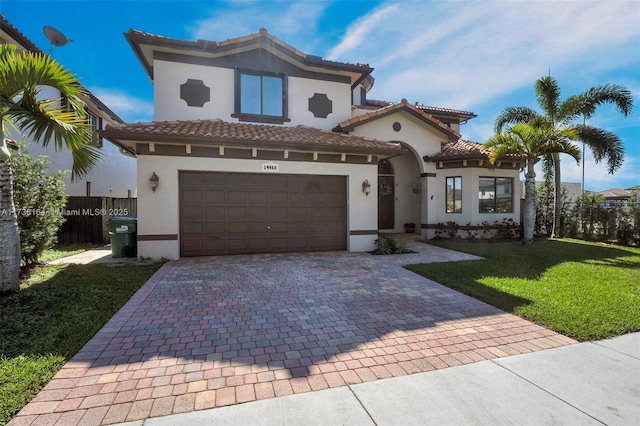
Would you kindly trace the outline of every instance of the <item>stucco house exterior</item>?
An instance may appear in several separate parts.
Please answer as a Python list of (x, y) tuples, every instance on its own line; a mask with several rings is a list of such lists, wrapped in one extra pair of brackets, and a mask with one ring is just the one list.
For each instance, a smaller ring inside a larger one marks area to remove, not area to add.
[(517, 161), (501, 162), (491, 169), (483, 145), (461, 139), (459, 125), (476, 116), (470, 112), (412, 104), (404, 100), (396, 103), (366, 100), (374, 81), (370, 65), (330, 61), (301, 52), (262, 29), (258, 33), (219, 42), (178, 40), (134, 30), (124, 34), (154, 86), (155, 118), (151, 123), (114, 124), (101, 132), (102, 136), (136, 152), (138, 160), (138, 255), (173, 259), (183, 256), (325, 250), (372, 251), (379, 232), (404, 232), (404, 223), (417, 223), (417, 232), (432, 238), (439, 223), (479, 224), (510, 219), (519, 222), (520, 187), (517, 175), (523, 164)]
[[(97, 132), (109, 125), (116, 125), (124, 123), (121, 118), (91, 92), (87, 91), (89, 96), (84, 99), (90, 122), (94, 129), (95, 138), (94, 142), (101, 147), (101, 160), (87, 176), (72, 182), (69, 174), (65, 179), (65, 185), (67, 196), (99, 196), (120, 198), (137, 197), (136, 178), (136, 164), (135, 153), (127, 147), (116, 142), (104, 140)], [(33, 157), (44, 155), (48, 156), (50, 161), (49, 171), (66, 170), (71, 170), (73, 162), (71, 154), (66, 151), (56, 152), (53, 144), (44, 147), (40, 141), (27, 140), (29, 154)], [(0, 15), (0, 44), (10, 43), (16, 45), (19, 52), (23, 51), (42, 52), (38, 47), (7, 20), (4, 15)], [(44, 99), (60, 99), (60, 92), (51, 88), (43, 87), (39, 95)], [(11, 139), (20, 139), (19, 135), (13, 134)]]

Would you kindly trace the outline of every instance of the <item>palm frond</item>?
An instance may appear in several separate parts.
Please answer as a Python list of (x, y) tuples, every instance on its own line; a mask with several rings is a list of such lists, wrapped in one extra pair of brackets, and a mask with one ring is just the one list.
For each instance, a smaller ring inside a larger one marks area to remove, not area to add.
[(579, 125), (574, 127), (578, 133), (580, 138), (590, 149), (593, 154), (595, 162), (598, 163), (603, 160), (607, 160), (608, 169), (608, 173), (612, 174), (622, 166), (624, 159), (624, 145), (617, 135), (609, 131), (596, 127), (585, 125)]
[(535, 84), (536, 98), (540, 106), (545, 113), (551, 120), (554, 124), (559, 111), (560, 105), (560, 98), (561, 94), (559, 86), (556, 80), (550, 76), (545, 76), (538, 79)]
[(504, 127), (508, 124), (515, 124), (519, 122), (527, 123), (532, 121), (535, 118), (539, 116), (537, 112), (530, 108), (526, 107), (508, 107), (497, 117), (494, 123), (494, 130), (497, 134), (502, 132)]
[[(46, 147), (52, 141), (57, 151), (65, 149), (71, 152), (74, 162), (72, 168), (72, 179), (86, 175), (99, 159), (100, 152), (97, 147), (91, 145), (91, 131), (82, 99), (88, 95), (76, 78), (48, 55), (35, 52), (16, 53), (15, 45), (0, 45), (0, 117), (2, 121), (12, 123), (23, 133), (34, 138)], [(61, 99), (40, 99), (40, 87), (50, 87), (59, 91), (62, 97), (66, 99), (66, 106), (62, 106)]]
[(634, 104), (633, 98), (630, 90), (623, 86), (615, 84), (607, 84), (593, 87), (583, 94), (589, 105), (592, 106), (591, 114), (585, 118), (589, 118), (595, 111), (595, 107), (605, 104), (611, 104), (615, 105), (622, 115), (627, 116), (632, 112)]

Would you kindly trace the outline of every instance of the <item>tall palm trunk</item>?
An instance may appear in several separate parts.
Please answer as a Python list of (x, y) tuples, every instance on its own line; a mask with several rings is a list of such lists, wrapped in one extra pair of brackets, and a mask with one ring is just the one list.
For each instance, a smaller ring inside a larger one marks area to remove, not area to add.
[(21, 253), (17, 217), (14, 207), (13, 196), (13, 187), (10, 163), (10, 160), (0, 161), (0, 239), (3, 243), (0, 252), (0, 293), (5, 292), (14, 292), (19, 290), (19, 278)]
[(561, 171), (560, 168), (560, 155), (556, 153), (552, 155), (554, 168), (554, 202), (553, 225), (551, 236), (551, 238), (563, 237), (563, 233), (561, 225), (562, 203)]
[(530, 158), (527, 162), (527, 171), (525, 175), (525, 197), (524, 206), (523, 229), (523, 243), (529, 245), (533, 243), (534, 237), (534, 228), (536, 215), (535, 204), (535, 179), (536, 175), (534, 169), (534, 162)]

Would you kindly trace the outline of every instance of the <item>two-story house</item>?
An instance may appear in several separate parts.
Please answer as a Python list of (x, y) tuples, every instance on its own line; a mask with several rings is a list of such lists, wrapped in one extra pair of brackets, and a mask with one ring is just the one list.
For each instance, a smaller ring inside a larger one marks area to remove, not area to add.
[[(72, 182), (69, 174), (65, 179), (66, 195), (75, 196), (136, 197), (136, 163), (135, 154), (132, 150), (116, 141), (104, 141), (97, 132), (109, 125), (116, 125), (124, 123), (122, 119), (91, 92), (87, 91), (88, 96), (85, 100), (89, 121), (94, 130), (94, 142), (101, 147), (101, 158), (99, 162), (87, 176)], [(53, 143), (43, 147), (42, 141), (27, 140), (29, 154), (33, 157), (44, 155), (49, 157), (49, 170), (71, 170), (73, 162), (71, 154), (66, 151), (56, 152)], [(4, 16), (0, 14), (0, 43), (10, 43), (16, 45), (19, 52), (23, 51), (42, 52), (37, 46), (9, 22)], [(39, 95), (48, 99), (57, 99), (61, 97), (59, 91), (48, 87), (42, 87)], [(12, 139), (20, 139), (19, 135), (14, 134)]]
[(138, 155), (138, 253), (143, 256), (172, 258), (217, 254), (336, 250), (363, 251), (372, 250), (379, 231), (400, 232), (406, 222), (416, 223), (424, 237), (433, 237), (437, 224), (452, 221), (462, 224), (519, 218), (520, 185), (516, 185), (521, 163), (504, 161), (490, 170), (487, 155), (481, 144), (460, 140), (460, 124), (474, 117), (474, 113), (401, 102), (393, 103), (366, 100), (374, 81), (370, 65), (330, 61), (300, 52), (262, 29), (258, 33), (219, 42), (178, 40), (133, 30), (124, 34), (154, 86), (155, 122), (114, 125), (101, 132), (105, 138), (127, 146)]

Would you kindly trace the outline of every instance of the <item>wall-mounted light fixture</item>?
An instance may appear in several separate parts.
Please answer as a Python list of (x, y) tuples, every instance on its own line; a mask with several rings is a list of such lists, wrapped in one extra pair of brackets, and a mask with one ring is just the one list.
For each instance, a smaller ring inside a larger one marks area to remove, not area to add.
[(371, 190), (371, 186), (367, 179), (362, 184), (362, 188), (363, 194), (364, 192), (367, 197), (370, 194)]
[(152, 175), (149, 179), (150, 186), (154, 194), (159, 185), (159, 178), (158, 176), (154, 171)]

